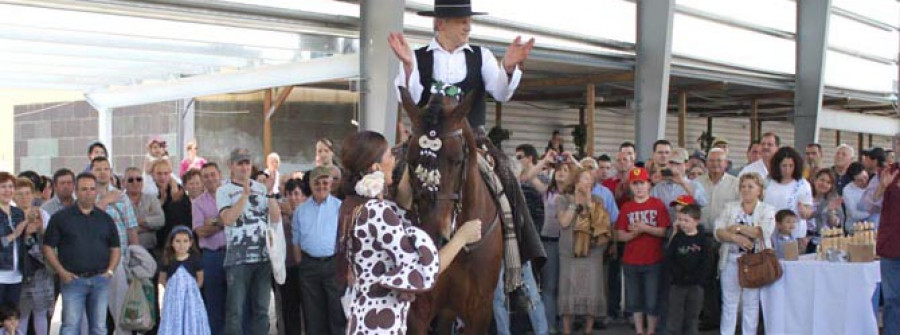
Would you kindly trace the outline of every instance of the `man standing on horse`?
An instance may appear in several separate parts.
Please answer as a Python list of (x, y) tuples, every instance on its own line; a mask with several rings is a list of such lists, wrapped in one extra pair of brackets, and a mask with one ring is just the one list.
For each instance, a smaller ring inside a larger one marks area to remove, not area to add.
[(505, 271), (505, 285), (507, 292), (517, 291), (522, 284), (521, 263), (530, 260), (546, 258), (538, 235), (527, 211), (527, 207), (516, 177), (511, 171), (506, 157), (486, 139), (484, 127), (486, 114), (484, 92), (490, 93), (497, 102), (504, 102), (510, 99), (518, 85), (522, 75), (521, 67), (534, 45), (534, 38), (524, 43), (519, 36), (508, 47), (503, 59), (499, 63), (489, 49), (468, 44), (473, 15), (482, 15), (487, 13), (472, 12), (470, 0), (435, 0), (434, 11), (420, 12), (419, 15), (434, 17), (435, 36), (428, 45), (413, 51), (401, 33), (390, 33), (389, 42), (395, 54), (401, 62), (401, 72), (394, 83), (399, 87), (406, 87), (421, 108), (430, 100), (433, 85), (454, 85), (466, 93), (477, 94), (468, 116), (468, 122), (478, 137), (479, 145), (486, 148), (495, 163), (494, 170), (502, 182), (506, 194), (513, 213), (511, 222), (504, 222), (504, 246), (508, 260), (504, 259)]

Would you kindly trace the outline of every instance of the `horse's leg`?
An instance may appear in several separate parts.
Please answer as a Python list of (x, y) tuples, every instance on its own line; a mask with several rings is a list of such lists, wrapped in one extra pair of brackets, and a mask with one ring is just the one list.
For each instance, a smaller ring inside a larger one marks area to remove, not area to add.
[(499, 275), (501, 263), (502, 247), (502, 243), (499, 229), (492, 231), (487, 237), (490, 243), (484, 244), (476, 260), (479, 269), (497, 269), (484, 276), (470, 276), (467, 278), (468, 286), (467, 303), (468, 307), (465, 313), (464, 319), (466, 323), (465, 334), (487, 334), (489, 330), (493, 316), (493, 307), (495, 290), (499, 279), (501, 280)]
[(408, 334), (419, 335), (424, 335), (428, 334), (431, 322), (433, 320), (435, 313), (434, 297), (432, 291), (418, 296), (415, 301), (411, 304), (407, 320)]
[(488, 334), (489, 329), (493, 316), (493, 299), (493, 295), (490, 295), (492, 298), (486, 301), (483, 298), (474, 305), (471, 305), (471, 307), (464, 319), (465, 324), (464, 331), (465, 334)]
[(436, 329), (436, 333), (442, 335), (452, 335), (454, 323), (457, 318), (457, 313), (451, 309), (445, 308), (440, 311), (438, 317)]

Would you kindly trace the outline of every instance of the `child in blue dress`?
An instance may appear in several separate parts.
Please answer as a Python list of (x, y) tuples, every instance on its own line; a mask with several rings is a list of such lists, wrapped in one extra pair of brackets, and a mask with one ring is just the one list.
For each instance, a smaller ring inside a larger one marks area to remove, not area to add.
[(167, 240), (159, 276), (159, 283), (165, 287), (165, 292), (159, 330), (160, 334), (178, 335), (176, 334), (209, 335), (210, 331), (206, 312), (200, 291), (203, 283), (203, 273), (201, 259), (195, 244), (191, 230), (184, 226), (178, 226), (172, 230)]

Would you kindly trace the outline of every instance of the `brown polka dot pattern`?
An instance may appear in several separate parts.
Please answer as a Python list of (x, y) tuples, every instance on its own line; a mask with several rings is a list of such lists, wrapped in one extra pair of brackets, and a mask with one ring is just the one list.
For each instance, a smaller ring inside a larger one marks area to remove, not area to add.
[(350, 308), (350, 318), (348, 326), (348, 334), (406, 334), (406, 322), (410, 301), (400, 298), (400, 293), (410, 294), (427, 291), (433, 288), (439, 266), (437, 249), (428, 235), (423, 231), (413, 226), (408, 213), (390, 201), (378, 200), (369, 200), (355, 222), (350, 259), (355, 271), (354, 294)]

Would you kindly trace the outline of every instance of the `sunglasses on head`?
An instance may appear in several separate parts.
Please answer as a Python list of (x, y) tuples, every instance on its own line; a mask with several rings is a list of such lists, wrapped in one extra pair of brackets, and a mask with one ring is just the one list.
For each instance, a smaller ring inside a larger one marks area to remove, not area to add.
[(143, 180), (143, 178), (141, 177), (130, 177), (125, 180), (129, 183), (142, 182)]

